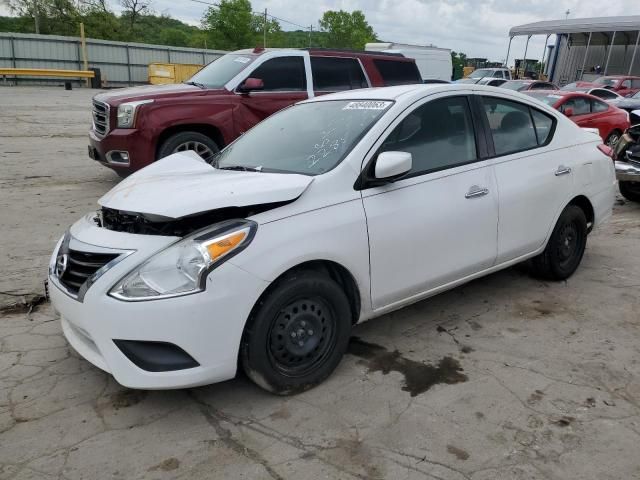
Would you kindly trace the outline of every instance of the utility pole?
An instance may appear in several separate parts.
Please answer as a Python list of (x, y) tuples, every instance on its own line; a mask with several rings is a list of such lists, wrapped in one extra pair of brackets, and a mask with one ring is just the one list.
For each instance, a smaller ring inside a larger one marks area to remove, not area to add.
[(38, 34), (40, 33), (39, 22), (39, 2), (36, 0), (34, 0), (32, 5), (33, 7), (33, 12), (35, 27), (35, 33)]
[(264, 19), (263, 38), (263, 48), (266, 48), (267, 44), (266, 45), (267, 27), (267, 8), (265, 8), (264, 15)]

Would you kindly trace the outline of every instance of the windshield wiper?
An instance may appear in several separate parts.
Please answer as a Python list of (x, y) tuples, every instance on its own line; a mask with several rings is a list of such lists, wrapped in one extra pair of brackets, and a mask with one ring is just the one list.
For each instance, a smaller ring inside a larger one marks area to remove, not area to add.
[(190, 81), (186, 81), (188, 82), (184, 82), (184, 84), (196, 86), (202, 89), (206, 89), (207, 88), (206, 85), (203, 84), (198, 82)]
[(228, 165), (230, 166), (216, 167), (217, 168), (221, 170), (241, 171), (250, 172), (261, 172), (262, 170), (262, 166), (253, 167), (238, 165)]

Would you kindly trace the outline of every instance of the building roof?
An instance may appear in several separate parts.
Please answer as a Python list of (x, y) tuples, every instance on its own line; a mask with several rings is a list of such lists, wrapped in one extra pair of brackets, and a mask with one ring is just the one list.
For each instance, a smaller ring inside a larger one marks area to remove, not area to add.
[(603, 17), (559, 20), (543, 21), (517, 26), (510, 29), (508, 36), (564, 34), (577, 33), (625, 31), (636, 31), (640, 30), (640, 16), (616, 16), (614, 17)]

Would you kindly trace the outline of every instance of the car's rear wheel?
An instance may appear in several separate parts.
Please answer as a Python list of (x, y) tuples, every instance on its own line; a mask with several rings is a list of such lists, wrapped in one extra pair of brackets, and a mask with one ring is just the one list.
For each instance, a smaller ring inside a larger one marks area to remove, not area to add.
[(613, 148), (618, 142), (620, 140), (622, 133), (617, 130), (613, 130), (615, 131), (611, 132), (605, 141), (606, 145)]
[(199, 132), (191, 131), (185, 131), (174, 134), (165, 140), (159, 149), (157, 159), (163, 158), (174, 153), (185, 151), (194, 151), (207, 162), (210, 162), (214, 156), (220, 149), (216, 142), (206, 135)]
[(640, 182), (619, 181), (619, 186), (620, 192), (624, 198), (630, 201), (636, 202), (640, 202)]
[(314, 271), (302, 270), (286, 275), (260, 300), (246, 326), (241, 345), (240, 358), (244, 371), (256, 384), (270, 392), (281, 395), (295, 394), (306, 390), (320, 383), (330, 375), (339, 363), (347, 347), (351, 329), (351, 313), (348, 299), (341, 287), (327, 275)]
[(554, 280), (563, 280), (570, 277), (577, 269), (583, 257), (586, 246), (588, 227), (584, 211), (576, 205), (570, 205), (565, 208), (557, 222), (545, 249), (541, 254), (533, 258), (531, 263), (534, 275), (542, 278)]

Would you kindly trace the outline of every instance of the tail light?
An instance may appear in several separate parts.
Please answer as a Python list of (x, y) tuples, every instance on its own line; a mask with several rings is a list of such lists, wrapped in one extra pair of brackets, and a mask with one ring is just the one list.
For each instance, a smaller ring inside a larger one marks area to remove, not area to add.
[(607, 156), (613, 158), (613, 152), (612, 148), (604, 144), (600, 144), (597, 148), (603, 153)]

